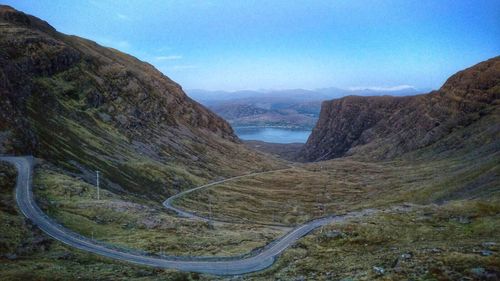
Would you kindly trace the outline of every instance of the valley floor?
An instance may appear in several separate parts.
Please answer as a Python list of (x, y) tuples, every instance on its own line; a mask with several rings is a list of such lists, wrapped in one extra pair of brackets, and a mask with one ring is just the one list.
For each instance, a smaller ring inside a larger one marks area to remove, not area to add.
[[(266, 244), (287, 232), (290, 227), (321, 216), (348, 213), (356, 210), (373, 209), (382, 210), (372, 215), (331, 224), (314, 231), (286, 251), (270, 269), (243, 276), (246, 280), (370, 280), (377, 278), (384, 280), (416, 279), (425, 280), (466, 280), (498, 278), (500, 259), (498, 251), (500, 218), (499, 186), (495, 175), (499, 175), (498, 154), (488, 154), (473, 163), (463, 158), (448, 158), (430, 161), (412, 161), (370, 162), (347, 158), (309, 164), (295, 164), (290, 169), (231, 181), (194, 192), (175, 201), (177, 205), (202, 215), (235, 222), (222, 224), (211, 224), (179, 218), (165, 211), (159, 203), (141, 198), (102, 191), (100, 200), (96, 200), (95, 188), (77, 177), (68, 175), (48, 164), (42, 164), (36, 169), (35, 194), (39, 204), (48, 214), (65, 226), (86, 236), (120, 246), (137, 249), (155, 254), (180, 255), (226, 256), (243, 255)], [(174, 280), (212, 280), (220, 277), (149, 268), (120, 263), (70, 248), (45, 236), (18, 213), (12, 195), (14, 170), (2, 164), (2, 232), (0, 273), (8, 280), (26, 279), (92, 279), (100, 275), (103, 279)], [(402, 209), (391, 206), (409, 206)]]
[(472, 161), (462, 157), (438, 159), (431, 161), (410, 161), (402, 159), (393, 161), (370, 162), (347, 158), (307, 164), (294, 164), (292, 168), (271, 173), (238, 179), (190, 193), (173, 203), (194, 211), (204, 216), (209, 216), (209, 208), (213, 217), (236, 222), (256, 222), (264, 224), (275, 224), (287, 226), (301, 224), (309, 220), (331, 214), (337, 214), (369, 208), (380, 208), (404, 203), (427, 204), (440, 204), (453, 200), (479, 198), (498, 198), (500, 194), (498, 179), (500, 168), (498, 164), (499, 152), (482, 156)]

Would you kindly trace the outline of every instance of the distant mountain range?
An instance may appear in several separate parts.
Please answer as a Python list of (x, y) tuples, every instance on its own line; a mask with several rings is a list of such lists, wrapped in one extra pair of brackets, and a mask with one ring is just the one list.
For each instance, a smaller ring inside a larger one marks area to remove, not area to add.
[(340, 98), (346, 96), (382, 96), (386, 95), (397, 96), (403, 96), (414, 95), (426, 91), (409, 86), (401, 86), (387, 89), (379, 88), (366, 88), (344, 89), (332, 87), (313, 90), (299, 89), (254, 91), (250, 90), (229, 92), (227, 91), (210, 91), (197, 89), (187, 90), (188, 95), (192, 98), (203, 104), (225, 119), (235, 127), (282, 127), (312, 129), (318, 120), (322, 101)]

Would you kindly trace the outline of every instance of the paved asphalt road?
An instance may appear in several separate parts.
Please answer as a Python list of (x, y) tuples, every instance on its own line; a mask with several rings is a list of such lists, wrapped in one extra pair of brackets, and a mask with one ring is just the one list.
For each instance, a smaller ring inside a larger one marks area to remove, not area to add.
[[(174, 257), (166, 258), (154, 257), (136, 253), (131, 253), (125, 250), (104, 245), (76, 233), (62, 226), (47, 216), (37, 205), (33, 197), (32, 186), (32, 166), (33, 159), (29, 157), (0, 157), (4, 161), (9, 162), (16, 166), (18, 173), (16, 188), (16, 201), (23, 214), (47, 234), (59, 241), (75, 248), (122, 261), (150, 266), (219, 275), (238, 275), (262, 270), (272, 265), (276, 257), (297, 240), (316, 228), (329, 223), (342, 221), (349, 217), (358, 217), (374, 212), (372, 209), (359, 212), (355, 212), (342, 216), (333, 216), (311, 221), (296, 228), (277, 240), (258, 254), (250, 257), (223, 261), (219, 260), (202, 260), (196, 257), (180, 260)], [(193, 214), (179, 210), (185, 216), (196, 218)]]
[(203, 217), (196, 214), (196, 213), (183, 210), (172, 205), (174, 200), (194, 191), (212, 186), (220, 184), (225, 182), (234, 180), (246, 177), (265, 174), (285, 170), (292, 169), (290, 168), (283, 169), (269, 171), (253, 173), (234, 177), (214, 182), (201, 186), (187, 190), (181, 192), (177, 194), (170, 197), (163, 202), (164, 207), (171, 210), (175, 212), (180, 216), (193, 219), (204, 221), (209, 221), (209, 218)]

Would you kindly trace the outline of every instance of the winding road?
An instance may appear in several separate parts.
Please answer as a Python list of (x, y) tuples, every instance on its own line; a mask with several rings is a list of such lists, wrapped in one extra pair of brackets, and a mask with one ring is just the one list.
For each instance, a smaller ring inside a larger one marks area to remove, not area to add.
[[(251, 256), (238, 259), (221, 260), (216, 258), (211, 259), (196, 257), (185, 258), (175, 257), (157, 257), (139, 253), (135, 253), (98, 242), (83, 236), (64, 227), (46, 215), (37, 205), (33, 197), (32, 187), (33, 157), (0, 157), (0, 160), (12, 163), (18, 170), (15, 195), (17, 203), (22, 213), (48, 235), (61, 242), (78, 249), (118, 260), (142, 265), (218, 275), (238, 275), (262, 270), (272, 265), (277, 257), (286, 249), (292, 245), (299, 239), (318, 227), (335, 222), (340, 222), (351, 217), (358, 217), (370, 214), (377, 211), (370, 209), (341, 216), (331, 216), (311, 221), (295, 228), (270, 244), (257, 254)], [(172, 200), (189, 192), (230, 180), (244, 177), (240, 176), (192, 189), (171, 197), (164, 202), (165, 206), (188, 218), (207, 220), (194, 214), (171, 206)], [(253, 173), (245, 176), (257, 175), (262, 173)]]
[[(291, 168), (283, 168), (285, 169), (280, 169), (262, 172), (252, 173), (221, 180), (204, 185), (187, 190), (181, 192), (177, 194), (170, 197), (163, 202), (163, 206), (168, 209), (174, 211), (178, 215), (184, 217), (203, 221), (208, 222), (209, 220), (214, 221), (215, 220), (200, 216), (193, 212), (186, 211), (172, 205), (174, 200), (183, 196), (189, 193), (202, 189), (212, 186), (235, 180), (240, 178), (266, 174), (286, 170), (293, 169)], [(219, 221), (222, 222), (224, 221)]]

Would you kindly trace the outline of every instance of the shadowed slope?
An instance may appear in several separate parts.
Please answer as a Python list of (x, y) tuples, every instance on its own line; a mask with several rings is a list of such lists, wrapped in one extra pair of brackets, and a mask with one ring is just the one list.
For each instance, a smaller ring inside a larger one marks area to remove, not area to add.
[(181, 87), (149, 64), (113, 49), (102, 47), (92, 41), (59, 33), (44, 21), (1, 5), (0, 10), (0, 106), (0, 153), (32, 153), (38, 157), (46, 159), (66, 169), (80, 174), (89, 180), (93, 180), (93, 170), (102, 170), (105, 187), (118, 191), (129, 191), (161, 199), (182, 189), (221, 176), (228, 176), (254, 170), (273, 168), (274, 162), (244, 147), (240, 142), (227, 122), (185, 95)]
[(439, 142), (454, 131), (463, 127), (481, 125), (486, 130), (490, 127), (499, 127), (494, 123), (477, 123), (482, 119), (492, 115), (498, 115), (500, 92), (500, 58), (496, 57), (459, 72), (448, 79), (441, 89), (425, 95), (406, 97), (360, 97), (352, 96), (324, 102), (319, 120), (308, 141), (301, 152), (300, 160), (313, 161), (326, 160), (347, 155), (353, 155), (360, 157), (387, 159), (420, 149)]

